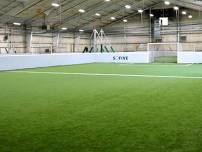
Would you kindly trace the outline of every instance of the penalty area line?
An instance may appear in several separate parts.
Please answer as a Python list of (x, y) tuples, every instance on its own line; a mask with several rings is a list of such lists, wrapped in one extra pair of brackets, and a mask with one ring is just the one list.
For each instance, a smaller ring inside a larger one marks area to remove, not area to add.
[(37, 72), (31, 71), (8, 71), (8, 73), (17, 73), (34, 74), (41, 74), (58, 75), (71, 75), (88, 76), (106, 76), (123, 77), (132, 77), (149, 78), (165, 78), (182, 79), (202, 79), (202, 77), (198, 77), (182, 76), (171, 76), (155, 75), (145, 75), (129, 74), (115, 74), (93, 73), (76, 73), (60, 72), (39, 72), (35, 71)]

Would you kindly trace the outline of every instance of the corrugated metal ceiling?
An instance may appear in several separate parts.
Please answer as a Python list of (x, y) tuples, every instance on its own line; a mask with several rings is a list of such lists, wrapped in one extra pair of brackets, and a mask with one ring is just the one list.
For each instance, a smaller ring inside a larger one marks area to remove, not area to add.
[[(164, 0), (111, 0), (111, 2), (106, 2), (103, 0), (60, 0), (61, 7), (55, 8), (51, 6), (52, 0), (0, 0), (0, 22), (4, 24), (16, 22), (20, 22), (29, 26), (40, 26), (44, 24), (48, 24), (57, 27), (64, 27), (73, 28), (86, 27), (86, 28), (94, 26), (104, 26), (109, 24), (114, 21), (110, 20), (111, 15), (117, 18), (117, 19), (121, 19), (136, 12), (139, 8), (144, 9), (154, 6), (154, 5), (162, 2)], [(194, 9), (201, 9), (202, 7), (193, 0), (169, 0), (174, 4)], [(123, 7), (128, 4), (132, 6), (131, 10), (127, 10)], [(84, 9), (86, 12), (82, 14), (77, 11), (80, 9)], [(96, 17), (94, 13), (100, 13), (102, 17)]]

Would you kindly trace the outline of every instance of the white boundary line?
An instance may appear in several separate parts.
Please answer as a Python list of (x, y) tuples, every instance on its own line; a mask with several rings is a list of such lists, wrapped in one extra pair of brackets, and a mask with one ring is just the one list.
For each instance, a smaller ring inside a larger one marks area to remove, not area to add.
[(187, 64), (183, 66), (187, 66), (188, 67), (194, 65), (192, 64)]
[(141, 75), (125, 74), (109, 74), (93, 73), (75, 73), (59, 72), (39, 72), (35, 71), (37, 72), (31, 71), (9, 71), (9, 73), (17, 73), (34, 74), (42, 74), (59, 75), (71, 75), (88, 76), (106, 76), (123, 77), (132, 77), (153, 78), (165, 78), (182, 79), (202, 79), (202, 77), (194, 77), (190, 76), (192, 77), (186, 76), (169, 76), (153, 75)]

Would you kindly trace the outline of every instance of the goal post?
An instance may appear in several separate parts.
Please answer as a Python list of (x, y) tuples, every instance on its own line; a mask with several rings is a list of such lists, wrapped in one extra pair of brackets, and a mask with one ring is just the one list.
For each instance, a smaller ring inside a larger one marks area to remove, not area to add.
[(43, 54), (49, 52), (47, 53), (52, 53), (53, 49), (52, 41), (52, 37), (48, 35), (50, 34), (43, 31), (40, 32), (31, 32), (30, 37), (30, 43), (29, 45), (30, 49), (30, 53), (35, 54)]
[(179, 43), (148, 43), (147, 46), (147, 50), (149, 55), (149, 59), (151, 63), (155, 63), (153, 62), (160, 63), (177, 63), (177, 54), (178, 54), (177, 52), (181, 50), (181, 44)]
[(37, 32), (31, 32), (30, 37), (29, 47), (30, 49), (30, 53), (35, 54), (43, 54), (50, 53), (48, 54), (57, 53), (63, 53), (67, 50), (67, 46), (68, 46), (65, 40), (63, 33), (59, 31), (41, 31)]

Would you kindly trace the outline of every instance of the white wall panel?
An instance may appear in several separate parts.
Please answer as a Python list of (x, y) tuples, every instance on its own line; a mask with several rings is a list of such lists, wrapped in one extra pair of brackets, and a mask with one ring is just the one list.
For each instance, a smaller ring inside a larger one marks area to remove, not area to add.
[(202, 63), (202, 52), (178, 52), (178, 63), (184, 64), (197, 63)]
[(94, 53), (90, 54), (74, 53), (59, 54), (35, 55), (1, 55), (0, 58), (0, 71), (5, 70), (25, 69), (28, 68), (47, 67), (51, 66), (68, 65), (78, 64), (95, 63), (145, 63), (149, 63), (149, 57), (147, 52), (135, 52), (133, 53)]
[(22, 69), (29, 68), (46, 67), (53, 66), (66, 65), (81, 64), (88, 63), (92, 63), (94, 60), (93, 55), (89, 54), (81, 54), (77, 53), (79, 54), (56, 54), (50, 55), (52, 54), (46, 55), (4, 55), (0, 56), (0, 70), (9, 70)]
[(148, 52), (122, 52), (118, 53), (107, 53), (99, 54), (95, 54), (95, 62), (106, 63), (149, 63)]

